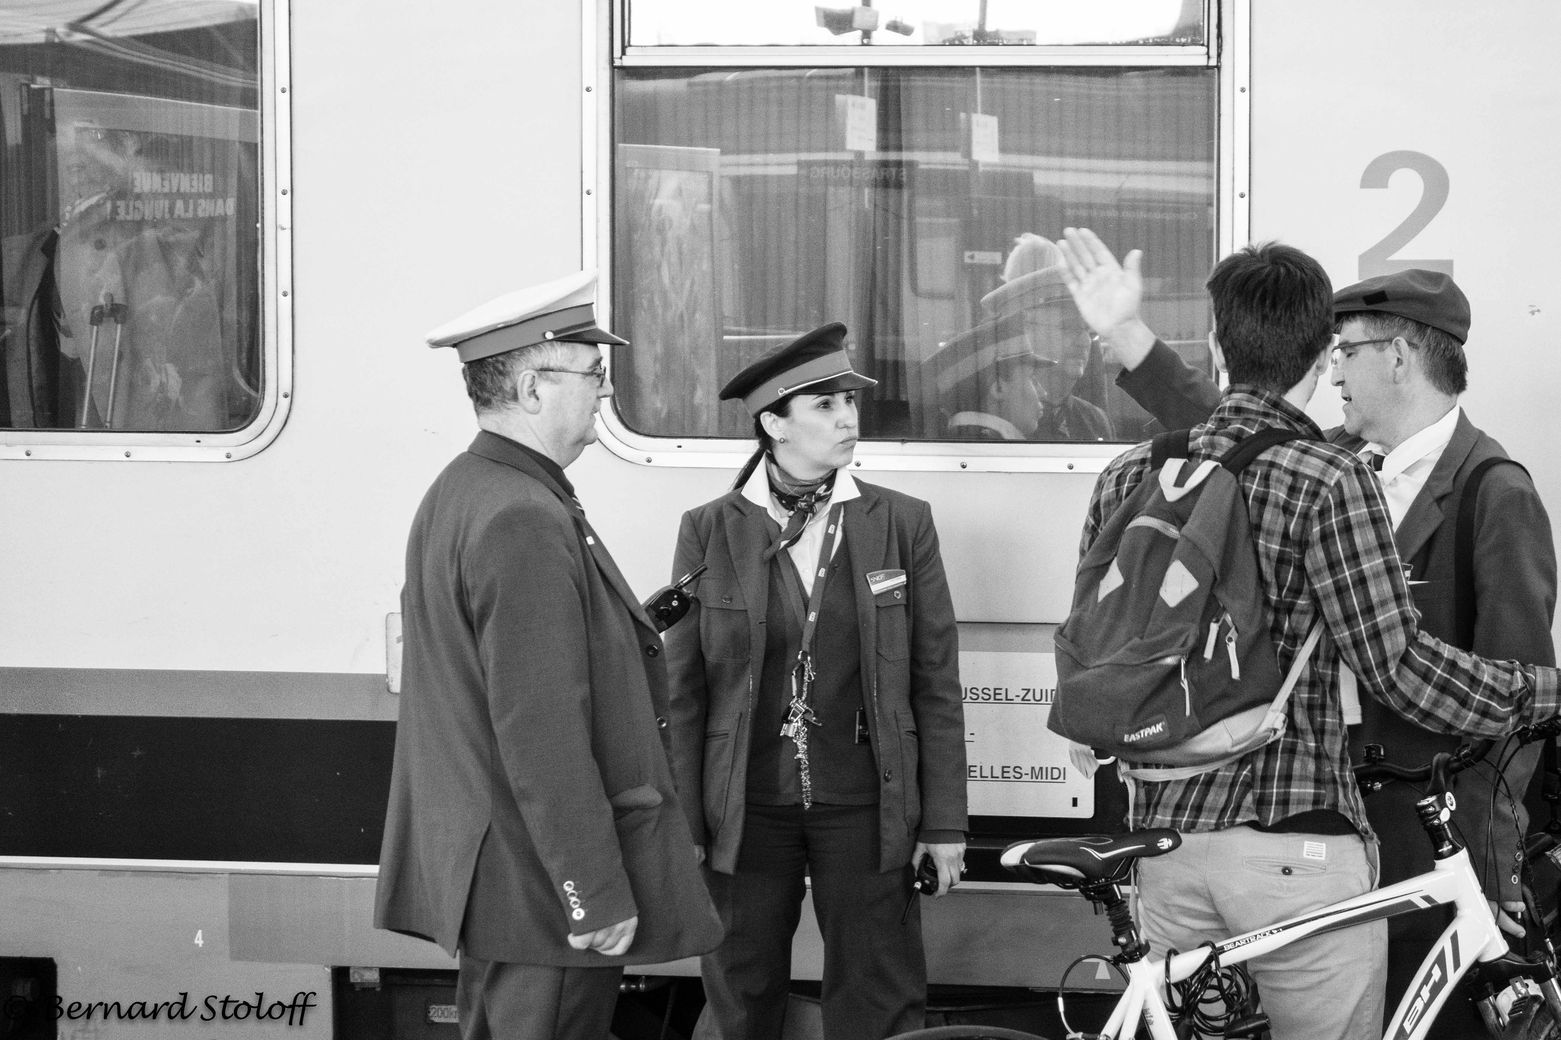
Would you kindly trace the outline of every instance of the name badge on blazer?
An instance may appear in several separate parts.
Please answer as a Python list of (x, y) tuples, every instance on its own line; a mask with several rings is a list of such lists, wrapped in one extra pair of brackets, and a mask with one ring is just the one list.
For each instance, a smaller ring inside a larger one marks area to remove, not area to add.
[[(894, 569), (867, 572), (866, 577), (870, 592), (877, 598), (900, 589), (908, 583), (904, 570)], [(899, 599), (900, 595), (893, 597)]]

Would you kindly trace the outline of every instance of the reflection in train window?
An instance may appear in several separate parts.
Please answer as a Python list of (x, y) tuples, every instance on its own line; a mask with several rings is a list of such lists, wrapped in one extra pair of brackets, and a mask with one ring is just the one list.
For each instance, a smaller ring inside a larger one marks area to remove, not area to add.
[(0, 39), (0, 300), (4, 306), (0, 336), (0, 428), (105, 432), (220, 432), (240, 430), (257, 418), (267, 377), (261, 344), (259, 206), (258, 20), (255, 4), (238, 0), (146, 0), (133, 4), (48, 0), (11, 11)]
[(1217, 69), (1198, 66), (1148, 68), (656, 67), (632, 62), (617, 70), (614, 101), (613, 317), (636, 347), (613, 354), (616, 406), (625, 424), (643, 435), (744, 438), (752, 428), (741, 408), (715, 396), (725, 380), (768, 348), (830, 320), (846, 322), (855, 365), (880, 383), (860, 400), (864, 437), (899, 440), (1013, 439), (1060, 442), (1139, 440), (1150, 419), (1122, 394), (1060, 280), (1053, 241), (1068, 226), (1091, 227), (1117, 249), (1144, 248), (1148, 321), (1194, 364), (1206, 365), (1209, 317), (1202, 285), (1213, 260), (1218, 172)]

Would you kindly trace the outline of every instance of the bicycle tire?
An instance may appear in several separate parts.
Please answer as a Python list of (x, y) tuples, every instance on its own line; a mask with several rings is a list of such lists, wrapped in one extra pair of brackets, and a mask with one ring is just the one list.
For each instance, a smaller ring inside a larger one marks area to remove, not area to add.
[(1001, 1027), (972, 1024), (954, 1024), (910, 1031), (888, 1038), (888, 1040), (1045, 1040), (1045, 1038), (1032, 1033)]

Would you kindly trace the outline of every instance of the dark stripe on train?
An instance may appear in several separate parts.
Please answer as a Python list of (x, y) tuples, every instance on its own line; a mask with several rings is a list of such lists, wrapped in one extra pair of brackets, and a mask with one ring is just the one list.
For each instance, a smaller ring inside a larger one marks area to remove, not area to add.
[(378, 721), (31, 714), (0, 714), (0, 855), (365, 864), (377, 862), (393, 751), (395, 723)]

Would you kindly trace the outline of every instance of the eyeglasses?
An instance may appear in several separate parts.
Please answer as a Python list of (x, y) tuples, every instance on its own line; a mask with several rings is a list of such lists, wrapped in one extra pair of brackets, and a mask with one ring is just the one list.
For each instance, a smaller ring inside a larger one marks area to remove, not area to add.
[(588, 370), (577, 370), (564, 368), (546, 367), (534, 369), (535, 371), (577, 375), (581, 376), (594, 377), (598, 389), (604, 385), (607, 377), (607, 371), (604, 364), (600, 363)]
[[(1354, 341), (1338, 341), (1330, 353), (1330, 362), (1337, 365), (1342, 357), (1354, 355), (1345, 355), (1344, 351), (1351, 351), (1364, 346), (1388, 344), (1401, 337), (1388, 337)], [(1420, 348), (1420, 343), (1411, 340), (1405, 339), (1406, 344), (1414, 348)]]

